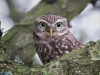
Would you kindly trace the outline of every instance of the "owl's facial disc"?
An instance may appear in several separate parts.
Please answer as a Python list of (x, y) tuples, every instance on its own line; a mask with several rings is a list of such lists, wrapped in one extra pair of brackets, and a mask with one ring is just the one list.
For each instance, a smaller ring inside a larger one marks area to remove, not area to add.
[[(68, 32), (69, 29), (68, 29), (67, 22), (66, 22), (66, 19), (64, 18), (63, 19), (57, 19), (55, 22), (52, 22), (49, 20), (49, 21), (47, 21), (42, 19), (37, 21), (37, 31), (36, 32), (38, 32), (36, 34), (40, 37), (42, 38), (45, 38), (46, 39), (46, 38), (54, 38), (54, 37), (57, 37), (66, 34)], [(50, 22), (49, 22), (50, 21)]]

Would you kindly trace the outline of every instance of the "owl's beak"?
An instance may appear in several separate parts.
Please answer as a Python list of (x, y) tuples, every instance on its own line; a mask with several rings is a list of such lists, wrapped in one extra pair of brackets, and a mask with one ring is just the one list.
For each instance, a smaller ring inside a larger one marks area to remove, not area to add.
[(52, 36), (53, 32), (51, 27), (50, 30), (50, 36)]

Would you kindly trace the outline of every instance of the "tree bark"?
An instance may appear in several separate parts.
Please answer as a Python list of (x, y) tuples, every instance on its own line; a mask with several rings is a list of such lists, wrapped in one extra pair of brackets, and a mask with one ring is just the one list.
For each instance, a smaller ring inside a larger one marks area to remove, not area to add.
[[(95, 42), (91, 42), (89, 43), (84, 47), (77, 50), (73, 51), (66, 55), (65, 55), (59, 59), (46, 64), (46, 65), (40, 67), (36, 67), (30, 68), (26, 66), (24, 66), (27, 65), (29, 65), (32, 61), (33, 55), (36, 53), (35, 48), (33, 44), (32, 33), (34, 20), (39, 16), (47, 14), (54, 14), (62, 16), (67, 18), (68, 22), (69, 21), (74, 17), (80, 13), (86, 6), (86, 4), (90, 2), (90, 0), (57, 0), (57, 2), (52, 4), (48, 4), (44, 1), (42, 1), (35, 7), (27, 13), (23, 19), (10, 30), (9, 31), (3, 38), (7, 53), (6, 53), (2, 47), (1, 45), (0, 49), (1, 53), (0, 54), (0, 67), (1, 74), (5, 73), (6, 72), (10, 74), (17, 75), (98, 75), (100, 71), (99, 72), (100, 66), (99, 67), (100, 61), (100, 41)], [(11, 60), (10, 57), (14, 59), (17, 54), (24, 64), (26, 65), (19, 65)]]
[(0, 74), (3, 75), (4, 73), (8, 73), (10, 75), (99, 75), (100, 73), (100, 40), (96, 41), (98, 42), (94, 42), (92, 41), (90, 42), (86, 45), (82, 47), (67, 54), (66, 54), (58, 59), (44, 65), (45, 66), (35, 67), (35, 66), (31, 68), (28, 67), (22, 64), (22, 65), (19, 64), (14, 62), (9, 59), (9, 56), (3, 48), (3, 47), (4, 46), (0, 47)]

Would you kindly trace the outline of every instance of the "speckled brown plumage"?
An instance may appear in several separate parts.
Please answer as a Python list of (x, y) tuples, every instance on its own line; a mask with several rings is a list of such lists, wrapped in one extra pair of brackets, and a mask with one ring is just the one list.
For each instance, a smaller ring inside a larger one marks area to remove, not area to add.
[[(68, 25), (66, 18), (60, 17), (62, 16), (54, 15), (45, 15), (40, 17), (39, 17), (35, 20), (33, 34), (34, 43), (36, 48), (36, 50), (41, 60), (44, 64), (49, 62), (60, 57), (65, 54), (66, 54), (75, 49), (76, 49), (82, 45), (72, 34), (69, 30)], [(52, 29), (52, 35), (49, 34), (51, 34), (50, 31), (51, 27)], [(42, 23), (42, 28), (41, 26)]]

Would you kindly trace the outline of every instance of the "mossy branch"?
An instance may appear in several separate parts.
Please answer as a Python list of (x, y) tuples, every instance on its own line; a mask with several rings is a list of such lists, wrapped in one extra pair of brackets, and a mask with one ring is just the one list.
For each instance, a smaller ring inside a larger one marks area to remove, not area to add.
[[(98, 42), (94, 42), (92, 41), (88, 43), (84, 46), (67, 54), (63, 56), (57, 60), (51, 62), (46, 64), (43, 66), (34, 67), (30, 68), (24, 65), (21, 65), (14, 62), (9, 59), (8, 56), (5, 56), (4, 60), (1, 60), (0, 61), (0, 69), (1, 73), (6, 73), (4, 72), (12, 73), (12, 75), (99, 75), (100, 71), (100, 64), (99, 66), (100, 62), (100, 40), (96, 41)], [(2, 53), (2, 50), (4, 49), (0, 48), (0, 60), (1, 58), (1, 56), (6, 55), (6, 53)]]
[[(46, 64), (43, 66), (38, 67), (34, 67), (30, 68), (22, 64), (22, 65), (16, 63), (10, 59), (11, 54), (12, 55), (16, 56), (17, 54), (25, 64), (29, 64), (29, 63), (33, 57), (33, 56), (35, 53), (35, 49), (33, 43), (32, 35), (33, 25), (34, 20), (39, 16), (46, 14), (55, 14), (60, 15), (64, 17), (68, 17), (67, 18), (69, 22), (73, 17), (81, 12), (85, 7), (88, 2), (90, 2), (90, 0), (57, 0), (57, 2), (52, 4), (47, 4), (44, 0), (43, 2), (41, 1), (36, 7), (29, 11), (23, 19), (15, 26), (3, 37), (4, 43), (5, 44), (1, 43), (1, 38), (0, 41), (0, 74), (3, 75), (8, 73), (10, 75), (99, 75), (100, 73), (100, 41), (94, 42), (93, 41), (88, 43), (87, 45), (71, 52), (70, 53), (63, 56), (57, 60), (51, 62)], [(7, 49), (6, 51), (3, 45), (4, 45), (8, 48)], [(26, 57), (23, 57), (24, 56)]]

